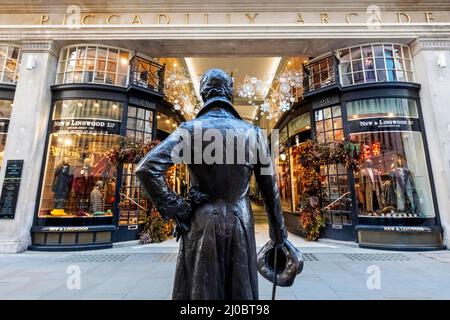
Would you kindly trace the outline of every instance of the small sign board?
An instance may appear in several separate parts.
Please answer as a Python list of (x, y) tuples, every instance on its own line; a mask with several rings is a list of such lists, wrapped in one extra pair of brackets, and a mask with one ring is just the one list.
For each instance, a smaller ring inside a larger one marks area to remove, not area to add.
[(0, 199), (0, 218), (6, 218), (13, 219), (15, 215), (15, 211), (17, 203), (22, 172), (23, 166), (23, 160), (8, 160), (6, 166), (5, 174), (5, 178), (3, 184)]

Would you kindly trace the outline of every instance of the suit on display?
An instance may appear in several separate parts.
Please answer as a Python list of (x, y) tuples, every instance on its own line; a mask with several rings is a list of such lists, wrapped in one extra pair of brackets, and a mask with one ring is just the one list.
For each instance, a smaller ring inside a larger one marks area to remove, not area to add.
[[(232, 164), (216, 162), (207, 164), (203, 158), (201, 162), (188, 162), (191, 184), (188, 201), (169, 189), (164, 174), (174, 163), (171, 156), (172, 150), (183, 140), (182, 136), (187, 132), (193, 137), (198, 124), (204, 130), (213, 129), (220, 133), (219, 144), (226, 150), (226, 145), (230, 142), (226, 137), (226, 130), (235, 130), (252, 135), (260, 142), (258, 151), (267, 156), (269, 152), (266, 139), (259, 128), (242, 120), (232, 105), (232, 80), (224, 71), (213, 68), (202, 76), (200, 91), (205, 104), (195, 119), (181, 124), (179, 128), (146, 155), (137, 167), (136, 174), (158, 210), (165, 219), (173, 218), (177, 223), (177, 229), (181, 236), (181, 240), (172, 299), (258, 299), (257, 261), (254, 225), (250, 198), (250, 177), (254, 173), (264, 199), (269, 220), (270, 236), (276, 245), (282, 245), (287, 238), (280, 202), (279, 194), (272, 162), (263, 162), (258, 158), (255, 164), (249, 161), (249, 152), (245, 151), (245, 162)], [(200, 144), (190, 143), (189, 148), (192, 158), (205, 153), (212, 140), (206, 141), (202, 140)], [(234, 156), (238, 155), (238, 144), (234, 143), (232, 149)], [(262, 174), (266, 168), (272, 168), (272, 174)], [(249, 136), (243, 135), (243, 139), (248, 143)], [(225, 161), (226, 151), (222, 160)]]
[(55, 170), (53, 182), (52, 186), (52, 190), (54, 193), (54, 207), (57, 209), (62, 209), (68, 196), (69, 191), (72, 178), (70, 165), (68, 164), (67, 160), (64, 160), (61, 165), (58, 166)]
[(365, 161), (365, 168), (361, 169), (357, 176), (358, 176), (359, 186), (359, 200), (363, 206), (362, 210), (366, 213), (372, 213), (377, 211), (383, 208), (384, 202), (382, 196), (382, 181), (381, 176), (378, 170), (373, 167), (373, 163), (370, 159)]
[(404, 168), (401, 160), (397, 160), (396, 167), (392, 169), (389, 175), (389, 183), (386, 192), (386, 196), (388, 204), (394, 207), (398, 212), (402, 212), (416, 214), (419, 212), (419, 197), (415, 185), (414, 178), (411, 171), (405, 167)]

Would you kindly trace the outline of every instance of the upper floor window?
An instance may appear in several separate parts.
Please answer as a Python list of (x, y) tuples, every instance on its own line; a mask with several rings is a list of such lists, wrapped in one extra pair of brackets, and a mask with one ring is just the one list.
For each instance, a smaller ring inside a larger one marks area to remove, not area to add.
[(0, 83), (8, 83), (12, 84), (17, 82), (18, 76), (18, 72), (20, 60), (20, 47), (8, 45), (0, 45)]
[(408, 46), (397, 44), (367, 44), (338, 50), (339, 66), (340, 79), (342, 86), (374, 82), (397, 81), (413, 82), (414, 80), (412, 64), (410, 51)]
[(126, 86), (127, 84), (129, 65), (129, 51), (117, 48), (93, 45), (78, 45), (67, 47), (62, 49), (60, 54), (57, 78), (57, 84), (72, 83), (94, 83), (107, 84), (119, 86)]

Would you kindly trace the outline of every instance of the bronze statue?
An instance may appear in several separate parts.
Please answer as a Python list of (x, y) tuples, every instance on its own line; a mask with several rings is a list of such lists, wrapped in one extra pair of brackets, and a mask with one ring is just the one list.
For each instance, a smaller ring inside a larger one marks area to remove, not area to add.
[[(276, 179), (269, 153), (267, 141), (260, 128), (243, 121), (232, 105), (233, 85), (231, 77), (220, 69), (211, 69), (204, 74), (199, 85), (204, 106), (194, 119), (183, 123), (168, 137), (146, 155), (137, 167), (136, 173), (149, 196), (164, 219), (174, 219), (177, 225), (176, 230), (181, 239), (172, 299), (258, 299), (257, 259), (253, 218), (249, 196), (249, 187), (250, 177), (254, 173), (264, 199), (269, 222), (271, 243), (271, 247), (282, 247), (287, 238)], [(169, 189), (165, 179), (165, 171), (176, 162), (173, 157), (175, 151), (183, 142), (187, 147), (180, 153), (188, 166), (190, 174), (190, 189), (187, 200)], [(199, 127), (204, 136), (200, 144), (195, 142), (196, 131)], [(205, 158), (196, 161), (196, 157), (209, 152), (215, 161), (211, 162)], [(252, 150), (250, 141), (253, 136), (257, 141), (258, 151)], [(294, 268), (288, 257), (289, 267), (298, 273), (299, 264), (297, 258)], [(237, 136), (230, 140), (226, 130), (237, 132)], [(239, 161), (240, 153), (244, 144), (245, 148), (243, 161)], [(217, 148), (211, 153), (211, 146), (214, 142)], [(210, 139), (205, 139), (209, 129)], [(232, 144), (232, 150), (225, 148)], [(226, 150), (221, 155), (219, 150)]]

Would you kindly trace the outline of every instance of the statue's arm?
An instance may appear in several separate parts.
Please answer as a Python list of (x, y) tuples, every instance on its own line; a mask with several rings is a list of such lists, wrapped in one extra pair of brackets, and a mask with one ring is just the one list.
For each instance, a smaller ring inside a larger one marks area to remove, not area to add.
[(188, 224), (182, 223), (189, 220), (190, 213), (190, 209), (188, 204), (183, 197), (179, 195), (169, 188), (165, 176), (168, 169), (175, 164), (172, 158), (172, 151), (181, 141), (181, 136), (178, 129), (154, 148), (138, 163), (136, 170), (136, 175), (139, 179), (144, 189), (161, 215), (165, 220), (174, 219), (181, 228)]
[(287, 233), (282, 212), (278, 186), (276, 182), (276, 175), (270, 154), (266, 138), (258, 128), (257, 142), (258, 150), (257, 163), (254, 168), (255, 177), (264, 200), (265, 208), (269, 222), (269, 233), (271, 240), (278, 244), (280, 244), (287, 239)]

